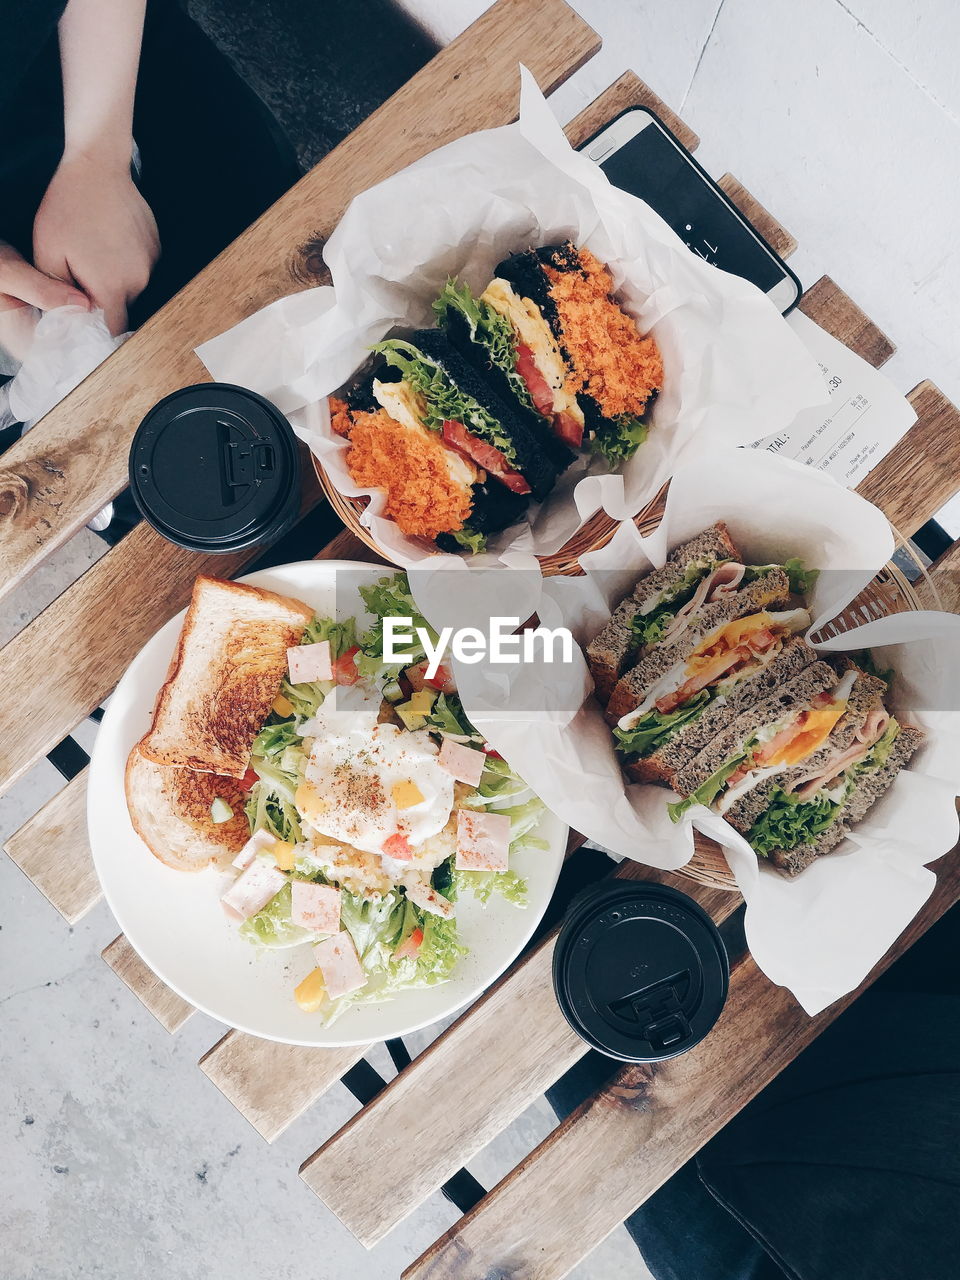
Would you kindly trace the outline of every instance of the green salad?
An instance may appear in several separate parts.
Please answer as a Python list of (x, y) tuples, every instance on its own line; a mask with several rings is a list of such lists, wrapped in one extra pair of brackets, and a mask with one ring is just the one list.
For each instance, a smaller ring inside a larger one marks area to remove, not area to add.
[(427, 678), (425, 649), (414, 639), (400, 666), (383, 661), (383, 624), (386, 617), (408, 617), (438, 640), (415, 606), (405, 574), (397, 572), (359, 591), (372, 624), (361, 632), (354, 619), (313, 618), (301, 640), (313, 662), (328, 663), (324, 678), (294, 683), (285, 678), (272, 711), (254, 743), (250, 763), (246, 809), (252, 838), (234, 863), (240, 875), (223, 899), (228, 914), (240, 919), (239, 933), (257, 948), (313, 947), (317, 965), (293, 993), (300, 1007), (330, 1022), (355, 1003), (384, 1000), (402, 990), (445, 982), (465, 952), (457, 927), (456, 903), (468, 894), (485, 903), (496, 895), (521, 908), (526, 902), (526, 885), (507, 862), (520, 849), (547, 847), (535, 834), (545, 806), (468, 721), (448, 667)]

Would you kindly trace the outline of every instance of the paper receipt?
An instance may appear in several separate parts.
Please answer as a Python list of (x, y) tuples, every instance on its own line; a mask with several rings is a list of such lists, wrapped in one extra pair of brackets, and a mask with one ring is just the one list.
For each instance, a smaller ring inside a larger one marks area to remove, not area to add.
[(848, 487), (856, 487), (895, 445), (916, 420), (916, 413), (890, 380), (796, 309), (786, 320), (819, 363), (830, 394), (829, 404), (803, 410), (789, 427), (766, 437), (753, 445), (823, 470)]

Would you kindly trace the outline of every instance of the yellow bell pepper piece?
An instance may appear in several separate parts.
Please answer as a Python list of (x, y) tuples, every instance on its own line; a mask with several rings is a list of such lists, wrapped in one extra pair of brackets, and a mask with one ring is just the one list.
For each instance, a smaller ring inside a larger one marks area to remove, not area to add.
[(423, 716), (428, 716), (432, 711), (434, 703), (439, 693), (425, 688), (412, 694), (408, 704), (413, 712)]
[(409, 701), (396, 705), (394, 710), (406, 728), (412, 731), (422, 728), (426, 722), (424, 715), (414, 709), (412, 697)]
[(402, 810), (410, 808), (424, 801), (424, 795), (413, 781), (405, 780), (393, 784), (391, 789), (394, 801), (398, 809)]
[(316, 968), (307, 975), (294, 990), (294, 997), (299, 1007), (304, 1011), (310, 1013), (316, 1012), (322, 1005), (326, 997), (326, 990), (321, 969)]
[(273, 711), (285, 718), (294, 715), (294, 706), (284, 694), (278, 694), (272, 705)]

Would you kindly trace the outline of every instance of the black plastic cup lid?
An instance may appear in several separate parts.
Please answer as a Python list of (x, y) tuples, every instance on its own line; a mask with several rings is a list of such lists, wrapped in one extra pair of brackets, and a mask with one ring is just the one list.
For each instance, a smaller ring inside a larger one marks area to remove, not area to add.
[(294, 523), (299, 509), (299, 457), (296, 439), (284, 415), (267, 400), (248, 389), (221, 383), (206, 383), (181, 389), (160, 401), (146, 414), (133, 439), (129, 462), (130, 489), (141, 514), (167, 539), (190, 550), (228, 552), (276, 540)]
[(708, 1033), (721, 1013), (728, 990), (729, 964), (722, 940), (712, 919), (688, 896), (654, 882), (616, 882), (588, 890), (574, 899), (558, 937), (553, 960), (554, 988), (562, 1011), (575, 1031), (595, 1049), (621, 1061), (646, 1062), (671, 1058), (691, 1048)]

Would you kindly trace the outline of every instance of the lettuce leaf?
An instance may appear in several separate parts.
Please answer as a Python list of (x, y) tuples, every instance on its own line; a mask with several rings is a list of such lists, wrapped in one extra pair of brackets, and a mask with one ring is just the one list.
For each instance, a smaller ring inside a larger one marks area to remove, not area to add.
[(590, 442), (590, 451), (604, 456), (611, 468), (615, 468), (634, 455), (648, 435), (648, 424), (644, 417), (638, 417), (624, 414), (618, 416), (602, 428)]
[(240, 926), (238, 933), (248, 941), (258, 946), (269, 949), (284, 949), (317, 939), (317, 934), (294, 923), (291, 918), (292, 887), (289, 881), (266, 906)]
[(835, 820), (842, 805), (823, 796), (818, 796), (808, 801), (799, 801), (797, 797), (776, 788), (772, 795), (770, 806), (759, 817), (747, 833), (746, 839), (760, 856), (766, 856), (774, 849), (790, 850), (801, 844), (814, 842)]
[(722, 790), (727, 780), (746, 758), (746, 752), (725, 763), (719, 769), (688, 797), (678, 802), (668, 804), (667, 809), (672, 821), (677, 823), (688, 810), (699, 803), (709, 807), (716, 799)]
[(487, 537), (485, 533), (472, 531), (467, 525), (461, 529), (449, 532), (447, 536), (453, 538), (458, 545), (462, 547), (471, 554), (478, 554), (485, 550), (487, 543)]
[(804, 597), (811, 591), (820, 573), (818, 569), (806, 569), (801, 559), (796, 557), (787, 560), (781, 565), (775, 563), (766, 565), (747, 566), (742, 583), (746, 585), (768, 574), (775, 569), (782, 569), (787, 571), (791, 593)]
[(670, 737), (682, 727), (696, 719), (711, 700), (710, 690), (702, 690), (672, 712), (664, 713), (652, 707), (630, 730), (614, 729), (616, 750), (626, 755), (643, 757), (652, 754), (666, 743)]
[(425, 649), (416, 634), (417, 627), (424, 629), (435, 646), (438, 640), (437, 634), (417, 608), (410, 591), (407, 575), (401, 572), (381, 578), (374, 584), (360, 587), (359, 593), (368, 612), (374, 616), (375, 622), (359, 639), (361, 652), (358, 659), (358, 667), (361, 678), (373, 684), (379, 684), (384, 677), (395, 678), (398, 670), (397, 664), (386, 664), (383, 660), (384, 643), (383, 622), (386, 617), (411, 618), (413, 641), (404, 649), (395, 643), (394, 650), (403, 653), (403, 666), (418, 663), (426, 657)]
[(513, 442), (503, 430), (500, 422), (472, 397), (454, 385), (444, 370), (412, 344), (401, 339), (390, 339), (376, 345), (373, 350), (384, 355), (388, 364), (400, 370), (402, 376), (425, 398), (427, 409), (423, 421), (427, 428), (439, 431), (446, 420), (459, 422), (471, 433), (499, 450), (511, 466), (517, 466), (517, 456)]
[(458, 286), (454, 279), (448, 279), (443, 290), (432, 306), (440, 326), (445, 327), (450, 312), (458, 312), (467, 323), (472, 340), (485, 348), (492, 363), (504, 373), (515, 396), (527, 408), (534, 409), (534, 404), (523, 378), (516, 372), (517, 352), (514, 330), (509, 320), (481, 298), (475, 296), (466, 284)]

